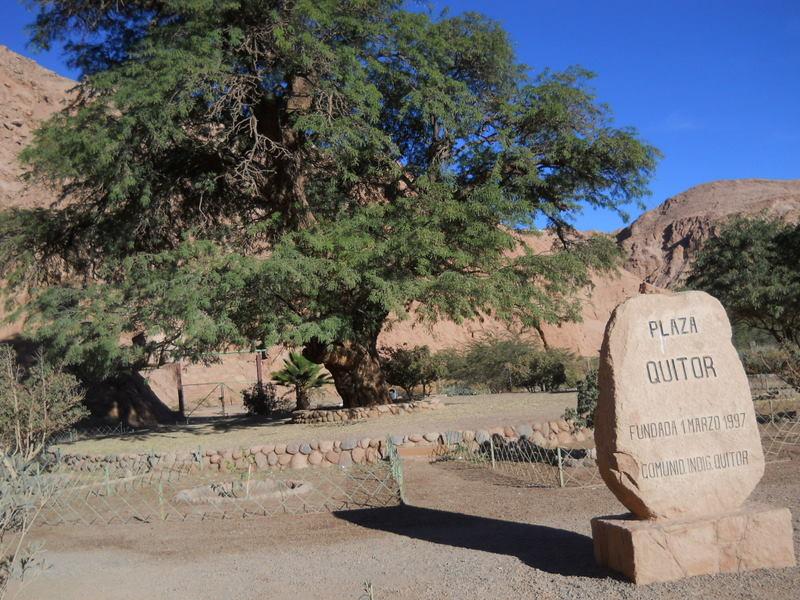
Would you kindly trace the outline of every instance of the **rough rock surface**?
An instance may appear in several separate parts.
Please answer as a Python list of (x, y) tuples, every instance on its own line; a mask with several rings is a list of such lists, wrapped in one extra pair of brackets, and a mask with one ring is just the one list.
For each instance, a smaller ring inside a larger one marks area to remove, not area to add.
[(667, 200), (658, 207), (643, 214), (630, 225), (618, 232), (617, 239), (627, 257), (625, 267), (640, 279), (663, 288), (675, 287), (684, 281), (689, 272), (688, 268), (701, 245), (709, 238), (715, 236), (722, 224), (734, 215), (756, 216), (762, 213), (794, 222), (800, 219), (800, 180), (741, 179), (717, 181), (696, 186)]
[(627, 301), (615, 309), (607, 328), (600, 361), (600, 395), (595, 416), (595, 434), (600, 472), (609, 488), (627, 508), (640, 518), (676, 518), (706, 515), (737, 509), (748, 497), (764, 473), (764, 458), (747, 379), (740, 360), (732, 344), (730, 325), (723, 307), (716, 299), (700, 291), (675, 294), (641, 295)]
[(20, 179), (23, 169), (17, 160), (17, 154), (31, 141), (33, 129), (42, 121), (58, 110), (65, 106), (69, 89), (74, 86), (75, 82), (46, 69), (29, 59), (19, 55), (0, 44), (0, 133), (0, 207), (4, 208), (9, 206), (36, 207), (45, 205), (54, 197), (52, 192), (37, 186), (28, 186)]
[(779, 568), (795, 566), (794, 547), (792, 533), (792, 518), (789, 509), (778, 509), (757, 505), (752, 505), (722, 516), (684, 521), (657, 522), (636, 520), (625, 516), (592, 519), (592, 531), (596, 559), (600, 565), (609, 567), (624, 574), (637, 584), (671, 581), (691, 576), (725, 573), (733, 573), (762, 568)]
[[(26, 184), (21, 178), (23, 169), (16, 156), (32, 140), (32, 132), (39, 123), (66, 105), (69, 90), (75, 83), (0, 45), (0, 209), (11, 207), (22, 207), (29, 208), (46, 206), (56, 198), (54, 192), (38, 185)], [(0, 341), (20, 332), (20, 323), (7, 324), (3, 321), (5, 314), (0, 304)]]

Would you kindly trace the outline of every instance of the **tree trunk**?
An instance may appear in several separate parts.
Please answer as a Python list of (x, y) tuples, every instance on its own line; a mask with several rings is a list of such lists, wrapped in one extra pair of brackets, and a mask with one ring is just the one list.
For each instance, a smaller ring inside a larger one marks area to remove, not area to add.
[(352, 343), (347, 343), (326, 348), (319, 344), (310, 344), (305, 347), (304, 354), (307, 358), (316, 362), (322, 362), (333, 378), (336, 389), (342, 399), (344, 408), (385, 404), (390, 402), (387, 386), (380, 365), (377, 349), (374, 344), (367, 345)]
[(296, 399), (296, 410), (306, 410), (310, 409), (310, 398), (307, 390), (301, 387), (297, 386), (295, 387)]

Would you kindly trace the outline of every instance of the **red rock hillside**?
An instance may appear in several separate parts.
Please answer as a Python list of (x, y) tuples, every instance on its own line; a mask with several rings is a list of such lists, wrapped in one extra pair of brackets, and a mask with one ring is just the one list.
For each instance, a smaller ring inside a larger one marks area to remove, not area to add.
[(618, 232), (617, 239), (628, 257), (624, 267), (639, 278), (659, 287), (674, 287), (683, 282), (688, 275), (692, 259), (704, 241), (713, 236), (723, 222), (735, 215), (757, 216), (765, 214), (795, 222), (800, 219), (800, 180), (739, 179), (717, 181), (696, 186), (667, 200), (660, 206), (641, 215), (634, 223)]

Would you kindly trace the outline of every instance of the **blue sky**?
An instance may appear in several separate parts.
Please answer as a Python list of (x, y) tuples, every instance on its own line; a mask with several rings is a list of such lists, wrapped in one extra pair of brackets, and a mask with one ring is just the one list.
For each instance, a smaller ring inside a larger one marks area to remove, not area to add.
[[(577, 63), (598, 73), (594, 86), (600, 100), (611, 104), (618, 125), (635, 126), (643, 137), (665, 153), (651, 186), (654, 195), (644, 200), (649, 208), (696, 184), (719, 179), (754, 177), (786, 179), (800, 178), (800, 4), (795, 0), (566, 0), (544, 2), (536, 0), (456, 0), (431, 3), (435, 11), (449, 5), (452, 12), (479, 11), (501, 22), (510, 34), (520, 61), (537, 70), (545, 67), (560, 69)], [(60, 73), (74, 77), (57, 52), (35, 54), (27, 48), (24, 27), (32, 18), (16, 0), (3, 0), (0, 42)], [(623, 225), (615, 214), (589, 210), (575, 224), (584, 229), (612, 230)], [(641, 211), (631, 207), (633, 217)]]

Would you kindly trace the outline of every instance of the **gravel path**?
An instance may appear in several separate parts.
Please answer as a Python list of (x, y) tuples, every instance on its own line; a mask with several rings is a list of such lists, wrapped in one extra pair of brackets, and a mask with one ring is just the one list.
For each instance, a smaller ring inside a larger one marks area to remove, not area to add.
[[(21, 598), (106, 599), (310, 599), (360, 599), (364, 580), (373, 582), (375, 600), (466, 598), (616, 599), (761, 598), (796, 600), (800, 595), (800, 568), (694, 578), (674, 583), (637, 588), (594, 565), (588, 522), (592, 515), (622, 513), (622, 508), (604, 487), (585, 489), (528, 489), (498, 485), (479, 471), (464, 471), (447, 464), (406, 463), (406, 477), (410, 506), (324, 515), (195, 523), (137, 524), (88, 528), (64, 527), (40, 530), (50, 568), (34, 582)], [(795, 548), (800, 552), (800, 461), (768, 465), (767, 473), (752, 499), (791, 508), (795, 517)]]
[(225, 448), (248, 447), (259, 444), (318, 439), (343, 439), (349, 437), (384, 437), (391, 434), (404, 434), (510, 425), (558, 418), (567, 407), (575, 407), (576, 397), (574, 392), (553, 393), (515, 393), (444, 397), (444, 408), (407, 415), (387, 416), (354, 423), (294, 424), (283, 422), (260, 423), (243, 418), (220, 419), (207, 423), (176, 427), (167, 427), (150, 432), (59, 444), (62, 451), (69, 453), (110, 454), (171, 451), (190, 451), (198, 448)]

